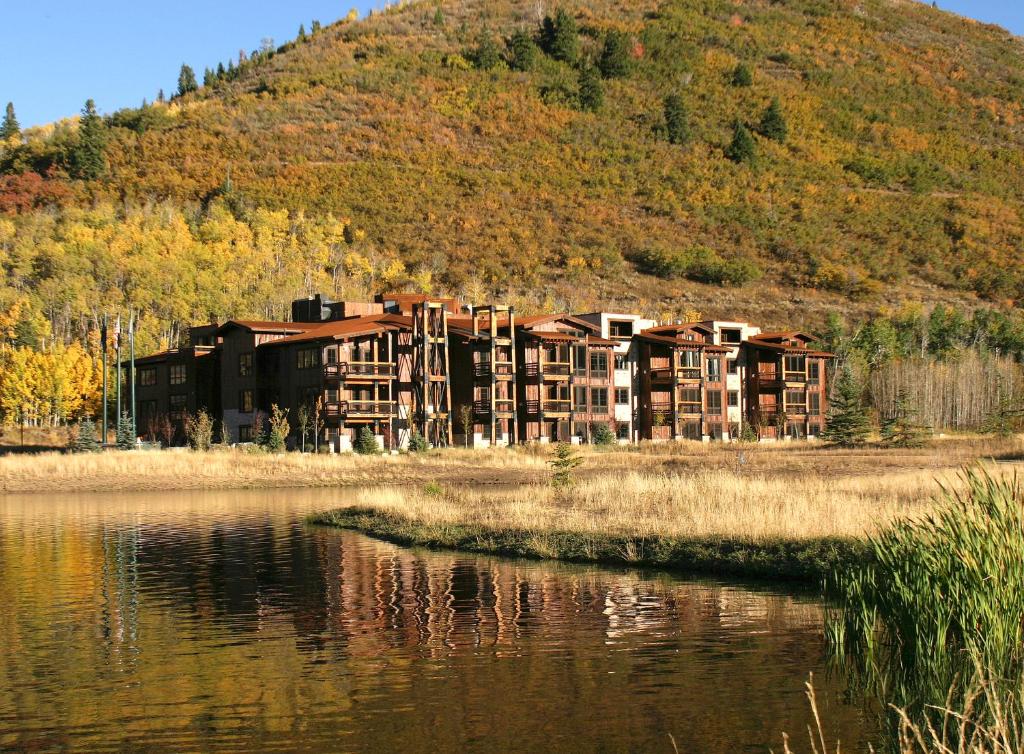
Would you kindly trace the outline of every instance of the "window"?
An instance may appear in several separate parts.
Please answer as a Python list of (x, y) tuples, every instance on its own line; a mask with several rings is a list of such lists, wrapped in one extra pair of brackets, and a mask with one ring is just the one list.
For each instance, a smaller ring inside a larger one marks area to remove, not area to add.
[(701, 440), (703, 436), (702, 427), (700, 421), (693, 421), (689, 422), (685, 422), (682, 427), (682, 434), (685, 439), (694, 440)]
[(339, 389), (335, 388), (328, 388), (326, 391), (326, 403), (338, 403), (340, 399), (340, 393)]
[(725, 427), (720, 423), (715, 422), (713, 423), (709, 423), (708, 428), (708, 434), (711, 440), (720, 442), (725, 439)]
[(709, 391), (707, 395), (707, 414), (714, 416), (720, 416), (722, 413), (722, 395), (721, 391)]
[(170, 412), (172, 416), (177, 417), (183, 414), (187, 411), (187, 395), (170, 395), (169, 402)]
[(614, 358), (615, 370), (620, 371), (628, 371), (629, 368), (627, 355), (623, 354), (616, 354)]
[(247, 377), (252, 375), (253, 371), (253, 353), (245, 353), (239, 355), (239, 377)]
[(808, 362), (807, 366), (808, 368), (808, 380), (810, 383), (817, 384), (820, 379), (820, 361), (815, 359)]
[(628, 440), (630, 436), (630, 426), (629, 422), (618, 422), (616, 425), (616, 438), (620, 440)]
[(739, 407), (739, 391), (728, 391), (727, 398), (729, 407)]
[(153, 420), (157, 415), (157, 403), (154, 399), (149, 401), (141, 401), (139, 404), (139, 418), (145, 421)]
[(805, 358), (801, 356), (786, 356), (784, 367), (786, 373), (805, 374)]
[(739, 345), (742, 341), (742, 330), (738, 329), (723, 329), (721, 331), (721, 340), (723, 344), (732, 345)]
[(239, 442), (245, 443), (253, 441), (253, 433), (251, 425), (240, 425), (238, 429), (238, 438)]
[(615, 388), (615, 399), (617, 405), (630, 405), (629, 388)]
[(804, 426), (799, 423), (789, 423), (787, 426), (787, 436), (794, 440), (798, 440), (804, 438)]
[(739, 368), (737, 359), (728, 359), (726, 363), (727, 363), (727, 373), (731, 375), (735, 375), (739, 373)]
[(608, 355), (606, 351), (595, 351), (590, 354), (590, 362), (591, 376), (599, 379), (606, 378), (608, 374)]
[(244, 390), (240, 392), (239, 403), (239, 410), (244, 413), (253, 413), (254, 408), (253, 390)]
[(297, 351), (297, 369), (308, 369), (320, 366), (320, 349), (316, 348), (307, 348)]
[(821, 413), (821, 395), (816, 392), (811, 392), (809, 395), (809, 406), (808, 413), (812, 416), (819, 416)]
[(156, 368), (152, 367), (139, 369), (137, 378), (139, 386), (155, 386), (157, 383), (157, 373)]
[(633, 323), (628, 321), (611, 321), (609, 324), (610, 337), (614, 339), (630, 339), (633, 335)]
[(598, 411), (604, 410), (605, 412), (608, 408), (608, 388), (591, 388), (591, 406), (593, 410)]
[(171, 385), (183, 385), (187, 380), (187, 369), (185, 364), (172, 364), (169, 369), (169, 380)]
[(578, 376), (585, 376), (587, 372), (587, 350), (586, 346), (573, 346), (574, 374)]
[(787, 411), (791, 413), (804, 413), (807, 401), (807, 396), (805, 392), (800, 390), (787, 390), (785, 394), (786, 406)]
[(326, 349), (326, 364), (338, 364), (338, 349), (335, 345)]
[(588, 403), (588, 392), (586, 387), (574, 386), (573, 393), (575, 408), (578, 410), (586, 410)]
[(717, 358), (709, 358), (707, 364), (707, 373), (709, 381), (719, 381), (721, 378), (721, 373), (720, 369), (721, 359)]
[(682, 351), (681, 358), (681, 364), (683, 368), (700, 368), (700, 357), (701, 355), (699, 351), (691, 350)]
[(680, 403), (682, 412), (685, 413), (695, 414), (701, 412), (701, 392), (699, 388), (686, 388), (681, 391)]

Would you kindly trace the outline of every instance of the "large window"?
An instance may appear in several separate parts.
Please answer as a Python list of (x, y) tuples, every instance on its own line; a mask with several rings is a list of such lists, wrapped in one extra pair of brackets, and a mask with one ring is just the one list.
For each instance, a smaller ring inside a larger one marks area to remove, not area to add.
[(809, 406), (808, 413), (812, 416), (819, 416), (821, 413), (821, 397), (819, 393), (815, 392), (811, 392), (809, 395)]
[(252, 375), (253, 371), (253, 353), (245, 353), (239, 355), (239, 370), (238, 372), (240, 377), (247, 377)]
[(787, 374), (805, 374), (805, 358), (802, 356), (785, 356), (784, 369)]
[(701, 413), (702, 406), (701, 395), (701, 390), (698, 388), (686, 388), (681, 391), (680, 401), (682, 413), (695, 414)]
[(628, 358), (626, 354), (615, 354), (614, 358), (615, 370), (620, 371), (628, 371), (629, 367), (628, 362)]
[(297, 351), (297, 369), (308, 369), (320, 366), (320, 348), (306, 348)]
[(180, 418), (187, 410), (187, 396), (179, 394), (180, 395), (171, 395), (169, 398), (169, 406), (171, 416), (176, 419)]
[(630, 405), (630, 397), (628, 388), (616, 388), (615, 393), (616, 405)]
[(595, 378), (602, 379), (608, 377), (608, 355), (606, 351), (595, 351), (590, 354), (590, 362), (591, 376)]
[(586, 346), (573, 346), (574, 375), (579, 376), (585, 376), (587, 371), (587, 350)]
[(727, 363), (727, 374), (734, 375), (739, 373), (739, 368), (737, 359), (728, 359), (726, 363)]
[(721, 339), (723, 344), (730, 345), (739, 345), (742, 341), (742, 331), (739, 329), (729, 329), (723, 328), (721, 331)]
[(574, 404), (574, 408), (577, 410), (585, 410), (588, 406), (588, 392), (586, 387), (578, 386), (574, 386), (573, 392)]
[(808, 381), (813, 384), (817, 384), (820, 379), (820, 362), (816, 359), (810, 359), (807, 364)]
[(606, 411), (608, 408), (608, 388), (591, 388), (591, 406), (593, 411)]
[(728, 405), (730, 407), (738, 407), (740, 398), (738, 391), (729, 391), (727, 395)]
[(707, 414), (714, 416), (720, 416), (722, 413), (722, 395), (721, 391), (709, 391), (707, 395)]
[(140, 386), (155, 386), (157, 383), (157, 371), (155, 367), (139, 368), (137, 380)]
[(240, 391), (239, 402), (239, 410), (243, 413), (252, 413), (254, 410), (254, 399), (252, 390), (245, 390)]
[(709, 358), (707, 364), (707, 375), (709, 381), (721, 381), (721, 360), (716, 357), (714, 358)]
[(238, 441), (243, 443), (253, 442), (253, 429), (251, 425), (241, 425), (238, 429)]
[(633, 335), (633, 323), (630, 321), (610, 321), (609, 326), (609, 330), (611, 338), (616, 339), (630, 339)]
[(805, 392), (800, 390), (787, 390), (785, 394), (786, 404), (787, 411), (791, 413), (804, 413), (807, 402), (807, 396)]
[(186, 383), (187, 379), (187, 367), (183, 364), (172, 364), (169, 368), (169, 380), (171, 385), (181, 385)]
[(694, 350), (686, 350), (681, 353), (681, 364), (683, 368), (697, 368), (699, 369), (701, 361), (701, 352)]

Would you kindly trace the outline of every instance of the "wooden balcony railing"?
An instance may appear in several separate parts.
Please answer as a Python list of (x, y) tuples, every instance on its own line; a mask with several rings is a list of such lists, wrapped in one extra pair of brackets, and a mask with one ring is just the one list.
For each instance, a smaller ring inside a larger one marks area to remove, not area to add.
[(795, 382), (804, 383), (809, 381), (805, 372), (788, 372), (784, 372), (784, 381), (789, 382)]
[(356, 418), (361, 417), (371, 418), (380, 417), (389, 417), (393, 415), (397, 404), (393, 401), (339, 401), (325, 404), (327, 418), (350, 417)]
[[(512, 413), (515, 409), (515, 401), (512, 399), (496, 399), (494, 405), (496, 413)], [(474, 412), (479, 415), (489, 416), (491, 412), (491, 402), (486, 401), (476, 401), (474, 404)]]
[(511, 376), (513, 373), (512, 362), (495, 362), (493, 366), (493, 372), (491, 362), (479, 362), (474, 365), (474, 375), (478, 377), (483, 377), (490, 376), (492, 373), (500, 377), (507, 376)]
[(396, 374), (395, 364), (391, 362), (343, 362), (345, 363), (328, 364), (324, 366), (325, 377), (329, 379), (363, 378), (386, 379), (393, 379)]
[[(565, 400), (547, 399), (543, 401), (543, 410), (548, 413), (569, 413), (573, 409), (571, 400)], [(526, 411), (530, 414), (539, 414), (541, 410), (541, 401), (526, 401)]]
[(535, 377), (539, 375), (543, 377), (561, 377), (570, 376), (572, 369), (571, 364), (567, 362), (544, 362), (542, 371), (537, 363), (526, 364), (525, 370), (526, 376)]

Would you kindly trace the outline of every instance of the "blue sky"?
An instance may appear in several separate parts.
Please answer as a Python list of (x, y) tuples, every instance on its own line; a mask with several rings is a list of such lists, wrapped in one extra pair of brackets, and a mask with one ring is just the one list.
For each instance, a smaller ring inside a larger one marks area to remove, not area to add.
[[(0, 32), (0, 107), (13, 100), (22, 127), (44, 123), (78, 112), (87, 98), (94, 98), (102, 113), (140, 104), (143, 98), (153, 100), (161, 87), (169, 94), (174, 90), (181, 63), (188, 62), (201, 78), (203, 68), (237, 55), (239, 49), (254, 50), (265, 36), (281, 42), (294, 37), (301, 22), (309, 29), (312, 18), (327, 24), (346, 14), (352, 6), (363, 12), (381, 3), (376, 0), (292, 0), (286, 3), (255, 0), (179, 0), (173, 4), (140, 0), (37, 0), (38, 4), (23, 0), (10, 3), (3, 11), (4, 24)], [(939, 7), (1002, 25), (1024, 35), (1024, 4), (1019, 0), (940, 0)]]

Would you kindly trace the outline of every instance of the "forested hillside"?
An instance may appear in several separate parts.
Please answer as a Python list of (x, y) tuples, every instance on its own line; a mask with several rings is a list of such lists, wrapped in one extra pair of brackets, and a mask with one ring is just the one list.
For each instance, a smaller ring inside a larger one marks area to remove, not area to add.
[(533, 0), (455, 0), (408, 4), (368, 18), (305, 26), (296, 41), (198, 64), (194, 81), (184, 70), (180, 91), (134, 109), (21, 131), (8, 118), (0, 160), (0, 313), (5, 312), (0, 340), (31, 345), (84, 339), (101, 312), (130, 307), (141, 313), (143, 346), (172, 343), (185, 323), (239, 315), (281, 316), (290, 298), (317, 290), (339, 296), (360, 296), (381, 288), (408, 288), (511, 301), (523, 308), (613, 306), (635, 308), (660, 317), (693, 309), (708, 315), (750, 316), (768, 325), (820, 323), (829, 307), (864, 313), (908, 301), (1013, 304), (1024, 295), (1024, 50), (1020, 39), (919, 3), (890, 0), (658, 0), (546, 3)]

